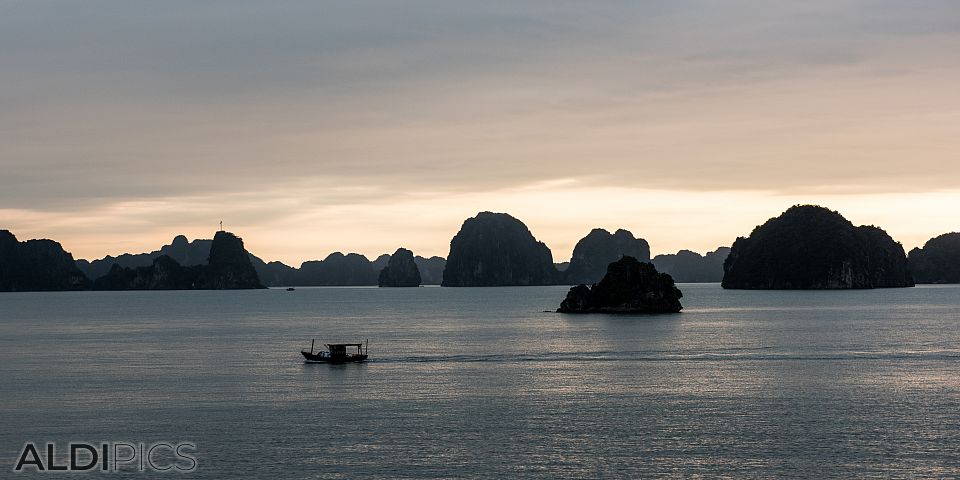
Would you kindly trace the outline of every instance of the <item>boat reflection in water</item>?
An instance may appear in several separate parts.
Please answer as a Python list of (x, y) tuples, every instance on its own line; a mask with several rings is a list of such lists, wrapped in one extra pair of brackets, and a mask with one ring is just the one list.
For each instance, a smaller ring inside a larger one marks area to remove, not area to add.
[[(361, 362), (365, 361), (368, 357), (367, 353), (369, 340), (366, 344), (360, 343), (326, 344), (327, 351), (314, 351), (315, 339), (311, 339), (311, 350), (301, 350), (301, 354), (304, 356), (306, 363), (338, 363)], [(347, 349), (355, 349), (355, 353)]]

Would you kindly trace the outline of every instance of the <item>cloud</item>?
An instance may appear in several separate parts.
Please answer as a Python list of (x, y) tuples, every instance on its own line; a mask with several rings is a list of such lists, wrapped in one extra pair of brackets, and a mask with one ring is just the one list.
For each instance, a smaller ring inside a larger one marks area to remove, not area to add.
[[(493, 204), (503, 191), (556, 180), (572, 180), (590, 188), (692, 192), (754, 191), (783, 196), (919, 193), (960, 188), (960, 163), (955, 161), (960, 128), (960, 67), (953, 54), (958, 41), (960, 5), (947, 1), (718, 2), (705, 0), (658, 2), (408, 2), (223, 1), (101, 2), (7, 2), (0, 6), (0, 146), (0, 204), (10, 212), (125, 220), (139, 207), (157, 232), (225, 214), (251, 225), (291, 207), (307, 213), (426, 196), (478, 196)], [(150, 205), (176, 205), (154, 217)]]

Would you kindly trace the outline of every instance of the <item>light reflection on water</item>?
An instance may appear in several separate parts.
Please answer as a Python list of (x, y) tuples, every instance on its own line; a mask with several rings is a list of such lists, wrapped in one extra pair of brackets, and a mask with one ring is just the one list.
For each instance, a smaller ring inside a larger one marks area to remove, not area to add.
[[(23, 293), (0, 295), (0, 452), (11, 464), (25, 442), (195, 440), (199, 445), (197, 478), (650, 477), (660, 476), (809, 477), (930, 477), (958, 475), (960, 464), (960, 288), (944, 287), (846, 292), (768, 292), (724, 291), (715, 285), (683, 285), (685, 310), (683, 314), (652, 316), (575, 316), (550, 313), (566, 292), (562, 287), (447, 289), (300, 288), (296, 291)], [(371, 362), (361, 365), (304, 365), (298, 353), (314, 337), (322, 342), (370, 340)]]

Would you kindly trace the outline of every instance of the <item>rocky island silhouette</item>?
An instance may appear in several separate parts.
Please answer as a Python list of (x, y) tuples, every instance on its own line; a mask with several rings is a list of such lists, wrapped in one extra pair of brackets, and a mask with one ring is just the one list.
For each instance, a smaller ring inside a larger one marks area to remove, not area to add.
[(558, 313), (611, 313), (622, 314), (645, 313), (678, 313), (682, 308), (680, 301), (682, 294), (669, 274), (658, 272), (652, 263), (640, 261), (632, 256), (624, 256), (618, 260), (609, 264), (606, 273), (600, 281), (591, 287), (583, 284), (572, 287), (558, 309)]
[[(828, 289), (906, 287), (919, 283), (960, 283), (960, 232), (941, 235), (905, 255), (902, 246), (877, 226), (855, 226), (836, 212), (819, 206), (797, 205), (754, 229), (750, 236), (737, 238), (732, 248), (721, 247), (704, 255), (687, 250), (650, 257), (649, 242), (627, 230), (595, 228), (577, 242), (569, 261), (556, 264), (548, 246), (537, 240), (522, 221), (506, 213), (482, 212), (466, 220), (451, 241), (448, 258), (419, 256), (404, 248), (371, 260), (362, 254), (333, 252), (321, 260), (309, 260), (294, 268), (278, 261), (267, 262), (245, 249), (238, 236), (221, 231), (212, 239), (189, 239), (177, 234), (170, 243), (152, 252), (76, 260), (55, 240), (18, 241), (10, 231), (0, 229), (0, 291), (49, 291), (99, 289), (250, 288), (267, 286), (412, 286), (418, 273), (418, 285), (470, 286), (589, 285), (600, 281), (611, 263), (628, 256), (651, 265), (677, 282), (718, 282), (730, 289)], [(220, 258), (217, 236), (221, 245), (230, 245), (230, 261), (209, 263), (211, 258)]]
[(798, 205), (758, 227), (747, 237), (737, 238), (724, 264), (725, 274), (721, 286), (730, 289), (859, 289), (901, 287), (912, 287), (914, 283), (902, 245), (896, 242), (882, 229), (872, 226), (855, 226), (837, 212), (819, 206)]

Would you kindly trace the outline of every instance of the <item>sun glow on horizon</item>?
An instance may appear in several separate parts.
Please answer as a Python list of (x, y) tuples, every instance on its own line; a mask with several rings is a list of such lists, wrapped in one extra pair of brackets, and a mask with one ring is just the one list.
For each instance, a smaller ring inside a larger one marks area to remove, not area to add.
[(166, 199), (161, 201), (124, 202), (80, 215), (73, 213), (58, 214), (9, 209), (0, 212), (19, 239), (50, 238), (61, 242), (76, 258), (96, 259), (110, 254), (149, 252), (169, 243), (175, 235), (183, 234), (190, 238), (211, 238), (221, 216), (227, 229), (243, 237), (248, 250), (267, 261), (278, 260), (297, 267), (303, 261), (321, 259), (334, 251), (362, 253), (371, 259), (402, 246), (421, 256), (447, 256), (449, 243), (465, 219), (485, 210), (509, 213), (524, 222), (536, 238), (550, 246), (556, 262), (567, 261), (576, 242), (594, 228), (625, 229), (650, 242), (652, 255), (687, 249), (703, 253), (731, 244), (737, 236), (746, 236), (756, 226), (795, 204), (819, 204), (838, 211), (855, 224), (879, 225), (908, 250), (942, 233), (960, 230), (951, 213), (960, 209), (960, 191), (891, 194), (801, 195), (748, 191), (698, 192), (599, 187), (572, 180), (561, 180), (490, 192), (414, 194), (381, 201), (310, 206), (302, 192), (293, 192), (293, 196), (237, 195), (223, 201), (211, 198)]
[(689, 249), (702, 253), (727, 244), (795, 203), (812, 203), (838, 210), (855, 224), (877, 223), (908, 249), (960, 226), (951, 216), (960, 208), (960, 64), (957, 60), (959, 3), (923, 0), (911, 2), (550, 2), (548, 6), (525, 3), (347, 3), (292, 0), (282, 8), (266, 3), (211, 8), (191, 2), (108, 2), (93, 8), (81, 2), (14, 2), (0, 17), (4, 79), (0, 114), (0, 225), (22, 238), (51, 237), (82, 259), (154, 250), (178, 234), (209, 239), (222, 219), (260, 257), (296, 265), (340, 250), (374, 257), (403, 245), (421, 255), (444, 255), (463, 220), (485, 209), (519, 217), (564, 262), (577, 241), (594, 227), (624, 228), (649, 241), (654, 254)]

